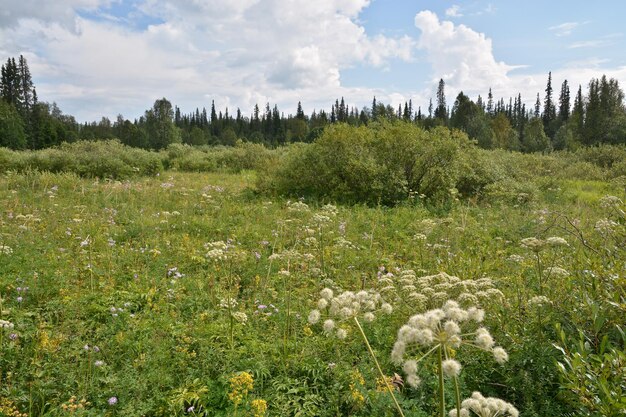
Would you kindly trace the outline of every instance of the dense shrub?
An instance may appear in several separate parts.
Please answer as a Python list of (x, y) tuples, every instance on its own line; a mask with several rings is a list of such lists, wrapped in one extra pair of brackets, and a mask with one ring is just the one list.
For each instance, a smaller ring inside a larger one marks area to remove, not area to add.
[(156, 153), (126, 146), (115, 140), (110, 141), (84, 141), (72, 143), (64, 143), (58, 147), (35, 151), (30, 151), (18, 153), (2, 149), (0, 153), (0, 169), (5, 172), (10, 170), (20, 172), (31, 170), (54, 172), (72, 172), (84, 177), (113, 178), (117, 179), (143, 175), (154, 175), (163, 169), (160, 158)]
[(235, 147), (195, 147), (187, 145), (177, 144), (170, 145), (167, 150), (163, 155), (164, 163), (166, 167), (179, 171), (198, 172), (209, 172), (220, 171), (236, 173), (246, 170), (256, 169), (267, 161), (273, 151), (269, 150), (262, 145), (258, 144), (238, 142)]
[(389, 205), (405, 199), (412, 193), (423, 195), (432, 201), (442, 201), (449, 198), (459, 176), (461, 150), (471, 146), (466, 136), (459, 132), (441, 128), (427, 131), (408, 123), (384, 123), (366, 127), (356, 127), (345, 125), (329, 126), (314, 144), (294, 146), (277, 163), (267, 167), (259, 174), (259, 190), (295, 196), (305, 195), (319, 198), (352, 203), (383, 204)]

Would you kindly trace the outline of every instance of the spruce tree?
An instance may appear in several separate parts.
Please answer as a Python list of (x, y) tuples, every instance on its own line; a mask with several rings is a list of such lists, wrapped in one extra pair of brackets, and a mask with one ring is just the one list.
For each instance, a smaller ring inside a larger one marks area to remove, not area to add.
[(437, 106), (434, 114), (435, 118), (441, 121), (441, 123), (445, 125), (447, 122), (448, 116), (445, 95), (445, 83), (443, 79), (440, 79), (438, 86), (437, 93)]
[(570, 116), (570, 91), (567, 79), (562, 83), (559, 99), (559, 112), (558, 117), (561, 122), (564, 122), (568, 120)]

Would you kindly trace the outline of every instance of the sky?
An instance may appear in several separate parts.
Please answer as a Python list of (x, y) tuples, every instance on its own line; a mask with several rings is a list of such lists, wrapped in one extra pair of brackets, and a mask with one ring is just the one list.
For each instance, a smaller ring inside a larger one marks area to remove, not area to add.
[(228, 107), (231, 115), (238, 107), (248, 116), (257, 102), (262, 109), (268, 101), (286, 114), (294, 114), (299, 100), (306, 114), (319, 109), (329, 110), (336, 98), (344, 97), (347, 104), (360, 108), (371, 105), (372, 99), (395, 106), (410, 99), (425, 112), (430, 98), (434, 99), (439, 78), (445, 81), (447, 102), (450, 107), (460, 90), (475, 101), (479, 94), (485, 99), (490, 87), (495, 98), (516, 96), (519, 92), (526, 104), (533, 105), (539, 92), (543, 98), (549, 71), (556, 96), (566, 78), (574, 94), (580, 83), (585, 93), (589, 79), (605, 74), (626, 86), (626, 34), (623, 28), (626, 2), (621, 0), (487, 1), (401, 0), (0, 0), (0, 61), (23, 54), (29, 65), (40, 101), (56, 102), (64, 113), (73, 115), (81, 122), (122, 115), (131, 120), (140, 116), (159, 98), (165, 97), (186, 113), (215, 104), (218, 110)]

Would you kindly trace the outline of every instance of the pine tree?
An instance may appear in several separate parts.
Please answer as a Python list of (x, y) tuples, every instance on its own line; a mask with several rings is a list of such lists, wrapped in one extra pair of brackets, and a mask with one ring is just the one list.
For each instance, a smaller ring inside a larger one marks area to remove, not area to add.
[(491, 116), (495, 115), (494, 114), (493, 97), (492, 90), (493, 89), (489, 88), (487, 105), (486, 108), (486, 112)]

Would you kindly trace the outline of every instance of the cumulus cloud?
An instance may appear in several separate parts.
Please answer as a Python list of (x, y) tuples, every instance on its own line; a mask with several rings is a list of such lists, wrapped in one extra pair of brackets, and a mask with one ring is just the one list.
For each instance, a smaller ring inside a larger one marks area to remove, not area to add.
[[(415, 43), (410, 37), (369, 36), (357, 18), (370, 0), (295, 0), (287, 2), (276, 0), (185, 0), (144, 0), (135, 4), (135, 9), (156, 22), (140, 30), (123, 25), (124, 18), (92, 19), (76, 15), (79, 9), (93, 9), (116, 0), (62, 0), (51, 10), (45, 10), (10, 27), (0, 28), (0, 51), (7, 54), (30, 53), (29, 62), (34, 62), (33, 73), (45, 68), (44, 80), (37, 83), (40, 97), (53, 97), (62, 107), (84, 119), (93, 116), (86, 109), (103, 112), (125, 103), (117, 111), (129, 112), (140, 100), (144, 103), (164, 95), (184, 108), (206, 104), (206, 98), (215, 98), (218, 106), (235, 104), (246, 110), (268, 101), (293, 105), (302, 99), (318, 107), (341, 95), (355, 97), (372, 96), (373, 90), (342, 87), (340, 75), (342, 70), (361, 65), (383, 68), (393, 59), (411, 60)], [(11, 15), (28, 15), (31, 11), (11, 6)], [(100, 16), (108, 13), (106, 7), (96, 10)]]
[(417, 44), (419, 48), (426, 51), (428, 60), (432, 66), (435, 79), (442, 78), (453, 88), (462, 88), (470, 90), (476, 90), (487, 85), (497, 87), (506, 86), (509, 82), (507, 73), (516, 67), (495, 60), (493, 53), (492, 41), (483, 34), (475, 31), (464, 25), (455, 25), (449, 21), (440, 21), (436, 14), (430, 11), (421, 11), (415, 17), (415, 26), (421, 30), (421, 35)]

